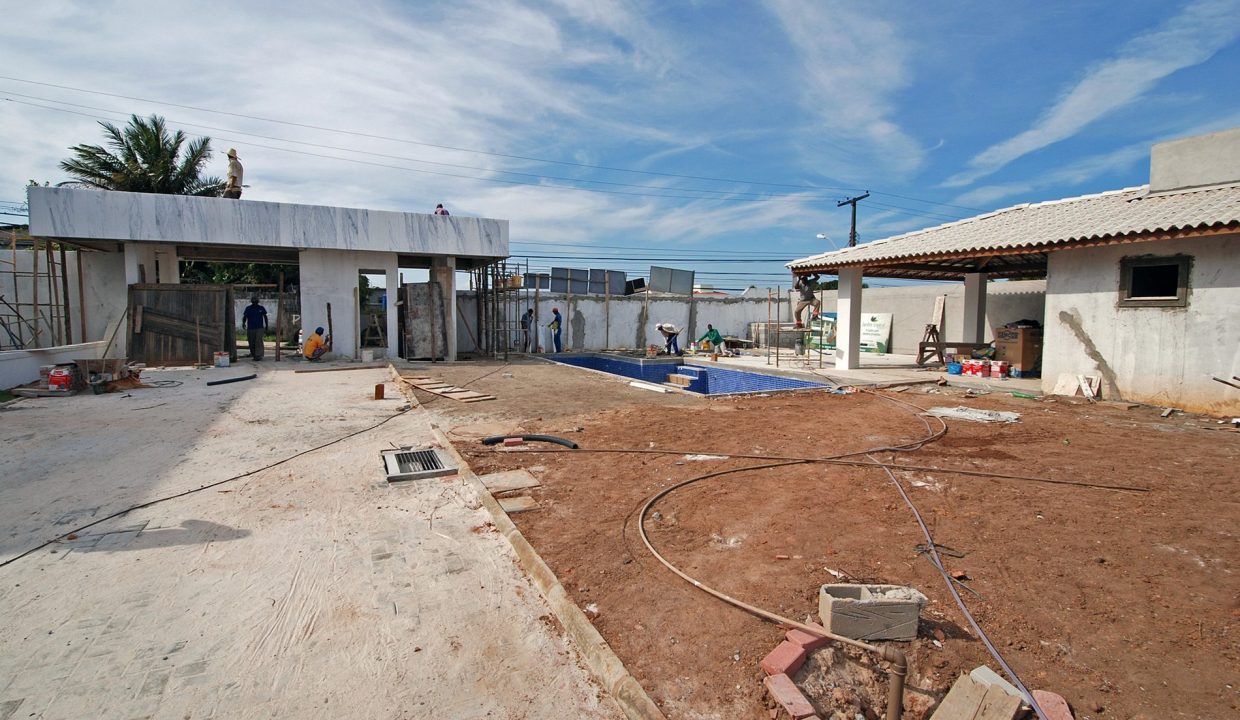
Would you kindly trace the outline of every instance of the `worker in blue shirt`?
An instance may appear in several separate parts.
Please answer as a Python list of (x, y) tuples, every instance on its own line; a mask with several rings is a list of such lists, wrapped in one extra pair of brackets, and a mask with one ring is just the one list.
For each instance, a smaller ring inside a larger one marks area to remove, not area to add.
[(553, 336), (553, 352), (557, 353), (562, 352), (561, 336), (562, 322), (562, 318), (558, 308), (552, 308), (553, 318), (548, 327), (552, 330)]
[(251, 299), (251, 305), (247, 307), (243, 313), (242, 326), (247, 332), (250, 356), (253, 360), (262, 361), (264, 354), (264, 338), (268, 325), (268, 315), (266, 309), (261, 305), (258, 297), (254, 295)]

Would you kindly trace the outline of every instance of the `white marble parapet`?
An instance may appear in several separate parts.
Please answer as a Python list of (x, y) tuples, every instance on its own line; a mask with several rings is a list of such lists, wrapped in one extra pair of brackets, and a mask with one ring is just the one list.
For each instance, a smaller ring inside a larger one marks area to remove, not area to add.
[(29, 187), (30, 234), (41, 237), (85, 240), (154, 242), (202, 245), (232, 245), (308, 249), (378, 251), (406, 254), (503, 258), (508, 256), (509, 234), (508, 220), (426, 214), (203, 197), (107, 191), (73, 188)]

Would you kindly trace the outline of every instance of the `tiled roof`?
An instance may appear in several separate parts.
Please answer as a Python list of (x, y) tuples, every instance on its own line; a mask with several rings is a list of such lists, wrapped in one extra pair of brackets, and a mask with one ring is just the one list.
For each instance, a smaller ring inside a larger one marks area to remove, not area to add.
[(1024, 204), (935, 227), (903, 234), (861, 245), (791, 261), (787, 266), (793, 269), (864, 265), (869, 262), (1002, 250), (1038, 252), (1083, 241), (1178, 231), (1240, 225), (1240, 183), (1150, 195), (1146, 186), (1033, 204)]

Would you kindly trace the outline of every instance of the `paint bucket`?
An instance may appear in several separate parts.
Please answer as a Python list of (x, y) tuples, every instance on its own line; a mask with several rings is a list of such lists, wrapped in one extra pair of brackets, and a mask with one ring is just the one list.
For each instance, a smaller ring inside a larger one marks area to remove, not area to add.
[(374, 361), (374, 349), (362, 349), (361, 352), (361, 361), (369, 363)]
[(963, 367), (961, 363), (956, 362), (952, 362), (947, 364), (947, 374), (958, 375), (962, 374)]
[(992, 378), (1003, 378), (1007, 376), (1009, 369), (1009, 363), (1005, 361), (991, 361), (990, 366), (990, 374)]
[(73, 369), (70, 367), (55, 367), (48, 373), (48, 389), (55, 391), (70, 391), (73, 387)]
[(218, 368), (226, 368), (230, 366), (230, 354), (227, 352), (216, 352), (213, 354), (214, 360), (214, 366)]

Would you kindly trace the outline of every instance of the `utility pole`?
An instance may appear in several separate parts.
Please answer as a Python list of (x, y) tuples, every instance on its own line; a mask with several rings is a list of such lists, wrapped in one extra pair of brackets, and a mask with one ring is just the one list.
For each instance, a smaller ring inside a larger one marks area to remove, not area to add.
[(851, 205), (851, 212), (852, 216), (851, 223), (851, 230), (849, 240), (849, 247), (855, 247), (857, 243), (856, 221), (857, 219), (857, 203), (869, 197), (871, 193), (868, 191), (860, 196), (850, 198), (837, 202), (837, 207), (841, 207), (846, 204)]

